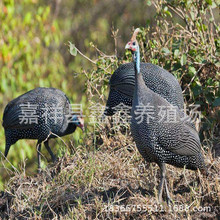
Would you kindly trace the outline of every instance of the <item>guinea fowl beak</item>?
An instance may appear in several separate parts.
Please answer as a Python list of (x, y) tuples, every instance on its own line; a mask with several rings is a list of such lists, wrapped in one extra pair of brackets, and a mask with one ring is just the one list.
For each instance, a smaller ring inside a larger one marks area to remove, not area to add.
[(84, 132), (84, 125), (82, 124), (81, 123), (78, 127)]
[(128, 42), (125, 47), (125, 49), (131, 49), (131, 42)]

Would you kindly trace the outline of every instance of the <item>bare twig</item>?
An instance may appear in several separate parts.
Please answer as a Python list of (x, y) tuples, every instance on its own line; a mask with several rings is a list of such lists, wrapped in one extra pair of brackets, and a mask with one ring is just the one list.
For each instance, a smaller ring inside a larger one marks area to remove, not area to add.
[(114, 30), (114, 27), (111, 28), (112, 36), (114, 38), (115, 48), (115, 55), (117, 58), (117, 41), (118, 35), (117, 37), (119, 29)]
[(77, 52), (82, 56), (88, 60), (92, 63), (96, 65), (96, 61), (91, 60), (90, 58), (85, 55), (77, 48), (76, 47)]

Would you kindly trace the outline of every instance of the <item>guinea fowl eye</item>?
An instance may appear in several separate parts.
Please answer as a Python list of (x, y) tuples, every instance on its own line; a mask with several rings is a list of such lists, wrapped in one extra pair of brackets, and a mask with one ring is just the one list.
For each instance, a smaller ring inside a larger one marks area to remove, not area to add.
[(136, 42), (131, 43), (135, 46), (136, 44)]

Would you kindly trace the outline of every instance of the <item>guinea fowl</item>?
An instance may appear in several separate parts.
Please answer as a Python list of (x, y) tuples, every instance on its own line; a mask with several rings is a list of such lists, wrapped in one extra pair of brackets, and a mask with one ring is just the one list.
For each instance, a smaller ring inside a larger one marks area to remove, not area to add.
[(11, 145), (12, 145), (21, 139), (37, 139), (38, 165), (38, 169), (40, 169), (41, 152), (41, 144), (43, 141), (47, 150), (50, 154), (53, 161), (55, 160), (55, 156), (49, 146), (49, 139), (70, 134), (74, 132), (78, 126), (83, 130), (84, 126), (83, 119), (78, 115), (71, 112), (70, 106), (70, 102), (66, 95), (61, 91), (57, 89), (53, 88), (41, 88), (39, 87), (28, 92), (9, 102), (6, 107), (4, 111), (3, 118), (3, 126), (5, 130), (6, 145), (5, 150), (5, 157), (7, 157)]
[[(140, 63), (140, 68), (145, 83), (147, 87), (165, 99), (173, 105), (178, 107), (179, 109), (183, 109), (184, 105), (184, 102), (181, 88), (176, 78), (172, 74), (160, 67), (156, 65), (149, 63)], [(132, 102), (135, 84), (135, 79), (134, 62), (120, 65), (118, 69), (113, 73), (109, 82), (110, 86), (110, 90), (107, 102), (105, 111), (105, 115), (112, 116), (117, 111), (116, 107), (121, 103), (127, 106), (132, 106)]]
[[(185, 167), (193, 170), (200, 169), (202, 172), (206, 170), (203, 157), (201, 153), (201, 149), (199, 137), (196, 131), (191, 126), (187, 117), (182, 117), (182, 112), (177, 108), (172, 105), (162, 97), (146, 86), (142, 73), (140, 71), (140, 57), (139, 46), (136, 37), (140, 29), (136, 29), (131, 39), (127, 44), (125, 48), (131, 50), (133, 55), (135, 72), (135, 84), (131, 115), (131, 132), (140, 153), (147, 162), (156, 162), (159, 166), (161, 170), (161, 178), (159, 188), (159, 200), (161, 203), (164, 185), (168, 201), (171, 201), (169, 194), (167, 183), (165, 175), (166, 174), (165, 165), (167, 163), (179, 167)], [(172, 110), (175, 116), (172, 118), (166, 110)], [(160, 110), (165, 109), (165, 115), (163, 111)]]

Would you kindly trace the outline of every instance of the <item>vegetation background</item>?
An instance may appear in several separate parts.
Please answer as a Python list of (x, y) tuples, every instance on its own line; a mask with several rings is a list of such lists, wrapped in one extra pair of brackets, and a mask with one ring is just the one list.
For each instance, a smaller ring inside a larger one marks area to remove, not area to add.
[[(5, 107), (9, 101), (22, 94), (37, 87), (54, 87), (63, 90), (73, 103), (82, 103), (86, 117), (87, 127), (85, 134), (77, 130), (73, 135), (51, 141), (53, 150), (61, 157), (57, 167), (49, 169), (45, 158), (43, 167), (48, 171), (42, 176), (35, 176), (37, 167), (36, 152), (36, 141), (26, 140), (21, 140), (11, 147), (8, 157), (8, 161), (4, 159), (2, 154), (5, 148), (4, 129), (0, 128), (0, 189), (9, 192), (24, 206), (19, 211), (15, 208), (17, 203), (13, 201), (12, 215), (17, 215), (45, 217), (57, 216), (58, 211), (64, 216), (76, 216), (84, 218), (85, 216), (106, 217), (102, 204), (109, 205), (109, 198), (105, 199), (108, 203), (100, 202), (95, 191), (106, 186), (109, 181), (107, 177), (116, 175), (121, 179), (132, 180), (126, 184), (139, 180), (138, 184), (145, 189), (146, 185), (141, 185), (142, 181), (146, 181), (159, 171), (153, 165), (147, 169), (133, 171), (142, 161), (130, 137), (128, 125), (116, 126), (93, 124), (89, 123), (90, 107), (99, 102), (104, 107), (108, 92), (108, 80), (116, 68), (122, 63), (131, 61), (131, 54), (124, 51), (124, 46), (131, 36), (132, 28), (140, 27), (142, 31), (139, 37), (143, 62), (150, 62), (161, 66), (169, 71), (177, 77), (183, 90), (184, 97), (187, 104), (199, 104), (202, 115), (202, 122), (198, 124), (200, 128), (200, 137), (205, 151), (212, 166), (217, 167), (211, 179), (204, 180), (210, 185), (207, 197), (198, 199), (199, 195), (204, 195), (200, 188), (189, 187), (192, 199), (196, 198), (197, 204), (211, 204), (216, 207), (220, 200), (217, 195), (220, 191), (216, 186), (220, 167), (213, 155), (219, 155), (220, 147), (220, 92), (219, 88), (220, 74), (219, 1), (211, 0), (153, 0), (136, 0), (132, 1), (120, 0), (52, 0), (48, 1), (38, 0), (2, 0), (0, 4), (0, 111), (1, 119)], [(43, 198), (39, 195), (31, 199), (31, 192), (25, 187), (21, 193), (22, 197), (16, 195), (17, 187), (25, 185), (23, 181), (27, 181), (26, 177), (34, 178), (29, 182), (36, 182), (36, 186), (42, 177), (42, 185), (52, 185)], [(58, 186), (64, 191), (72, 188), (61, 188), (65, 185), (75, 184), (73, 188), (77, 192), (72, 202), (60, 204), (57, 195), (53, 204), (50, 197)], [(113, 194), (119, 195), (121, 183), (115, 188), (109, 187), (109, 196)], [(95, 199), (86, 203), (84, 196), (88, 196), (85, 189), (95, 194)], [(134, 198), (145, 201), (143, 197), (138, 197), (140, 191), (132, 191)], [(178, 188), (178, 184), (170, 176), (171, 186)], [(187, 194), (181, 198), (183, 203), (187, 198)], [(123, 191), (123, 198), (128, 194), (127, 190)], [(171, 168), (172, 172), (178, 172), (181, 177), (181, 172)], [(53, 179), (48, 183), (47, 174)], [(45, 157), (49, 157), (47, 152), (43, 150)], [(193, 194), (197, 189), (201, 194)], [(57, 179), (51, 177), (56, 173)], [(49, 201), (49, 205), (45, 205), (45, 201)], [(126, 171), (125, 164), (130, 172)], [(99, 185), (102, 180), (104, 185)], [(185, 216), (191, 215), (186, 212)], [(79, 175), (77, 169), (81, 171)], [(213, 211), (213, 216), (217, 213)]]

